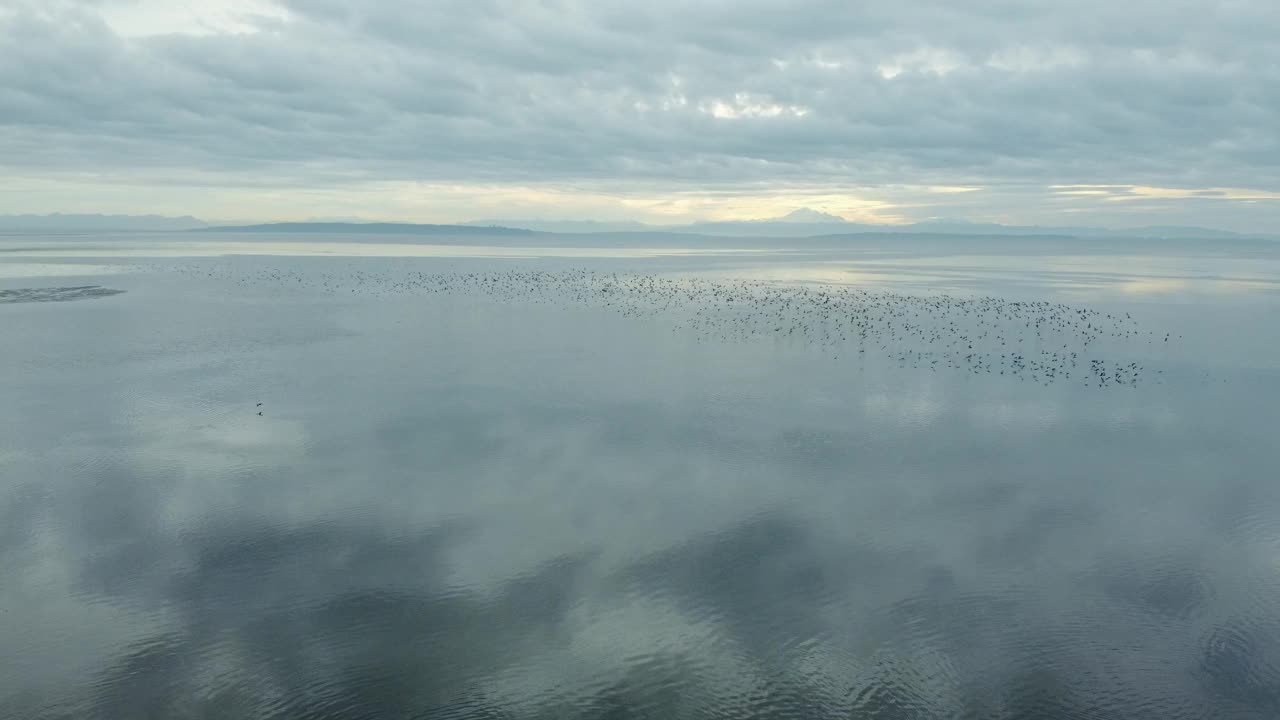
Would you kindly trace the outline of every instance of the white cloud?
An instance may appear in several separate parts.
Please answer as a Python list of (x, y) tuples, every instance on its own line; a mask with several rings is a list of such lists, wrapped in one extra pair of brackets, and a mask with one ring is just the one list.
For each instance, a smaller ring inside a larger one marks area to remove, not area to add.
[(725, 100), (716, 99), (701, 106), (700, 110), (718, 119), (775, 118), (783, 116), (802, 117), (809, 114), (809, 108), (796, 105), (784, 105), (773, 102), (767, 98), (757, 97), (749, 93), (735, 93), (732, 98)]
[(897, 55), (877, 65), (877, 70), (884, 79), (893, 79), (904, 73), (926, 74), (943, 77), (966, 65), (967, 61), (957, 53), (941, 48), (926, 47)]

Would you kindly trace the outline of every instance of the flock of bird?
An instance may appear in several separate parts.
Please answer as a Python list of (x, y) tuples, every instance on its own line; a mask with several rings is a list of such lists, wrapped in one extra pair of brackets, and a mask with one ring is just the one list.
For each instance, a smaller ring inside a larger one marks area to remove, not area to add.
[[(280, 269), (230, 272), (239, 284), (265, 284), (377, 296), (413, 294), (485, 297), (502, 302), (604, 307), (626, 316), (670, 315), (673, 331), (690, 333), (699, 340), (746, 341), (770, 337), (816, 345), (836, 359), (874, 356), (889, 359), (904, 368), (937, 371), (945, 368), (1048, 384), (1069, 381), (1100, 387), (1131, 386), (1158, 378), (1160, 371), (1148, 371), (1136, 357), (1137, 344), (1167, 344), (1172, 335), (1143, 330), (1132, 316), (1044, 301), (1015, 301), (998, 298), (906, 294), (839, 285), (785, 284), (761, 280), (724, 280), (688, 275), (624, 274), (582, 270), (516, 270), (485, 272), (314, 272)], [(188, 271), (215, 276), (219, 270), (193, 265)]]

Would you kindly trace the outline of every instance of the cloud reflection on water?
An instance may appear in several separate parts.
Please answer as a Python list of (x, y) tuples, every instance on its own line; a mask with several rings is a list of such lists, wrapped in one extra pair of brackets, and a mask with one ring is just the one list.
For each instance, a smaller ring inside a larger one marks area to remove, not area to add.
[[(20, 323), (0, 369), (31, 368), (23, 384), (0, 387), (0, 429), (12, 450), (0, 448), (0, 604), (22, 622), (0, 624), (0, 643), (32, 659), (0, 664), (1, 717), (286, 717), (449, 716), (503, 718), (691, 717), (932, 717), (966, 712), (975, 717), (1264, 717), (1278, 708), (1275, 546), (1280, 540), (1280, 492), (1273, 485), (1271, 375), (1230, 374), (1230, 384), (1184, 383), (1114, 391), (1067, 389), (869, 363), (856, 368), (797, 344), (693, 342), (660, 322), (585, 309), (489, 305), (411, 297), (319, 297), (182, 279), (184, 303), (155, 303), (164, 279), (139, 276), (120, 302), (57, 307), (64, 331)], [(82, 351), (74, 365), (43, 360)]]

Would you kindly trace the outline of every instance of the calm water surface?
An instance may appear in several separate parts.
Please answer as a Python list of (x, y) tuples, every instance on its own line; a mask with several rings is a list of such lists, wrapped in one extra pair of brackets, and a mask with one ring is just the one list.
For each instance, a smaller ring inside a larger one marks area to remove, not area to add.
[[(85, 238), (0, 240), (0, 718), (1091, 718), (1280, 718), (1280, 249), (1272, 245), (974, 241), (736, 243), (714, 240), (692, 252), (663, 240), (558, 238), (534, 245), (467, 247), (239, 238), (200, 241)], [(1098, 383), (1091, 362), (1135, 370)], [(1068, 307), (1038, 326), (1042, 302)]]

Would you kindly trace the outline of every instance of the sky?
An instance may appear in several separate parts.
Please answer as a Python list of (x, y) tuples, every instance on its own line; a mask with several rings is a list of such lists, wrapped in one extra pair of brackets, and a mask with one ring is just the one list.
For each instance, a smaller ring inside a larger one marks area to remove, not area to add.
[(785, 0), (80, 0), (0, 0), (0, 214), (53, 212), (194, 215), (209, 220), (299, 220), (326, 216), (442, 223), (488, 218), (635, 220), (658, 223), (774, 217), (805, 206), (861, 222), (903, 223), (939, 217), (1028, 225), (1200, 225), (1249, 232), (1274, 232), (1280, 221), (1280, 7), (1274, 0)]

